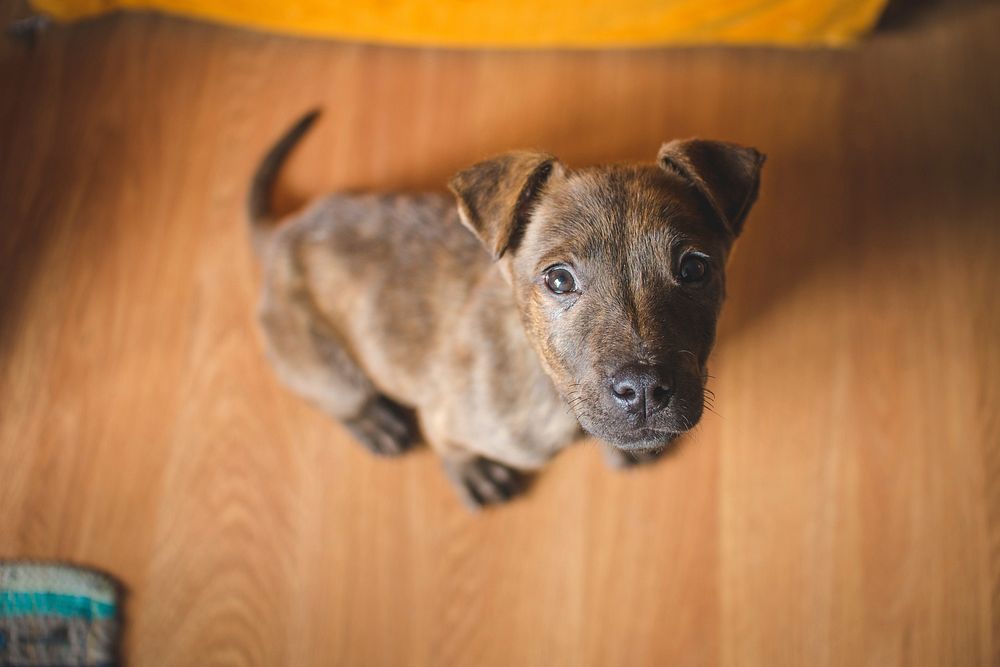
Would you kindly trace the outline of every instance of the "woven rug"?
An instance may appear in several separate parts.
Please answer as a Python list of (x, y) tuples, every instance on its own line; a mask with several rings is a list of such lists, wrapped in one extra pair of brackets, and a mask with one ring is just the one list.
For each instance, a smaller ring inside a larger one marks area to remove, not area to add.
[(117, 664), (117, 647), (119, 631), (119, 586), (111, 577), (92, 570), (60, 564), (0, 561), (0, 665), (7, 667), (93, 667)]

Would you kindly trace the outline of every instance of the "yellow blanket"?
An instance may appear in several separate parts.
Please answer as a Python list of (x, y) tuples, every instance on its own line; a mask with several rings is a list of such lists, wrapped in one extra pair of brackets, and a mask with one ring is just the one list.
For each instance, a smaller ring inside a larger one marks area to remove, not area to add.
[(70, 20), (120, 8), (157, 10), (247, 27), (303, 35), (396, 44), (480, 48), (593, 48), (707, 44), (711, 43), (799, 45), (842, 45), (856, 39), (875, 24), (887, 0), (508, 0), (500, 3), (487, 0), (229, 0), (33, 0), (34, 7), (58, 19)]

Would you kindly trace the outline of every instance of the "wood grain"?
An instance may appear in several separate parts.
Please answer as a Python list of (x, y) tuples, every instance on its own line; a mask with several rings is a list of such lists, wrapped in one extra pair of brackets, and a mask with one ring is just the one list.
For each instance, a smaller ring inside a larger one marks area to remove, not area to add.
[[(478, 53), (384, 48), (281, 38), (151, 16), (120, 16), (49, 30), (32, 49), (5, 40), (0, 52), (0, 556), (68, 558), (113, 571), (129, 585), (126, 653), (132, 665), (500, 665), (968, 665), (1000, 662), (1000, 138), (1000, 7), (990, 3), (926, 8), (851, 51), (687, 50), (599, 53)], [(394, 461), (373, 460), (335, 424), (279, 387), (264, 361), (253, 319), (257, 279), (241, 220), (242, 198), (257, 157), (293, 117), (318, 104), (326, 113), (283, 174), (283, 207), (335, 188), (439, 188), (452, 171), (489, 153), (525, 145), (551, 150), (572, 165), (653, 158), (661, 140), (696, 135), (745, 142), (769, 153), (762, 196), (731, 263), (728, 301), (712, 366), (718, 405), (674, 457), (628, 475), (605, 470), (591, 442), (560, 455), (522, 502), (475, 517), (462, 510), (426, 449)]]

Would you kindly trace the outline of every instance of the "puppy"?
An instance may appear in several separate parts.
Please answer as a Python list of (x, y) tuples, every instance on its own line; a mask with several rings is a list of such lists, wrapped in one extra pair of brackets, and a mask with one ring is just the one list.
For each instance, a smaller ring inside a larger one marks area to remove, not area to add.
[(646, 461), (698, 422), (703, 410), (707, 363), (725, 290), (725, 261), (756, 198), (764, 156), (755, 149), (696, 139), (665, 143), (652, 165), (617, 165), (571, 170), (549, 154), (531, 151), (510, 152), (462, 170), (448, 183), (454, 198), (438, 194), (334, 194), (318, 201), (280, 227), (268, 207), (272, 184), (283, 160), (317, 117), (315, 111), (298, 122), (267, 154), (253, 179), (248, 204), (250, 235), (263, 264), (264, 284), (259, 314), (269, 356), (282, 382), (343, 423), (360, 443), (378, 455), (398, 455), (422, 435), (441, 456), (445, 471), (466, 503), (474, 507), (506, 501), (522, 489), (526, 473), (537, 469), (585, 431), (605, 442), (618, 465)]

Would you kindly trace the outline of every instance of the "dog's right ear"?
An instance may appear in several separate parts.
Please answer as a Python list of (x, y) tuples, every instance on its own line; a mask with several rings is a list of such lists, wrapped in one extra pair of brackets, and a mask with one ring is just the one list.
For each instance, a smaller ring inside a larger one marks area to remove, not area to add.
[(461, 222), (476, 235), (495, 260), (516, 248), (538, 196), (551, 177), (563, 174), (563, 167), (553, 156), (539, 152), (519, 151), (505, 154), (474, 165), (456, 174), (449, 182), (449, 188), (457, 197)]

